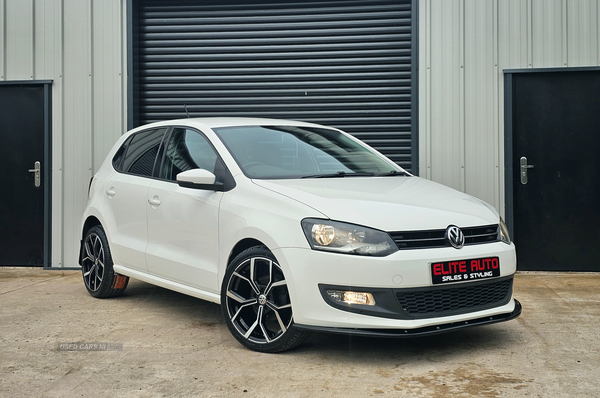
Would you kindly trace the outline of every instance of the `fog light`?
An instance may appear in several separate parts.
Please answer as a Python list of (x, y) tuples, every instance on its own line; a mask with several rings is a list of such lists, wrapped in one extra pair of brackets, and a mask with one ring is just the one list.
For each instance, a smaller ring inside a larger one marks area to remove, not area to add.
[(347, 291), (327, 290), (327, 294), (332, 300), (342, 302), (348, 304), (375, 305), (375, 301), (373, 295), (370, 293)]

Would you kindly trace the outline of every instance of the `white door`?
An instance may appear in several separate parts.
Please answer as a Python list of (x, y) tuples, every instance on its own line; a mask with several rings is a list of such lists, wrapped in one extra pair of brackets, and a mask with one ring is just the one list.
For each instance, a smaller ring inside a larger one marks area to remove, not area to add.
[(113, 165), (116, 171), (105, 180), (102, 188), (105, 199), (103, 204), (107, 207), (103, 211), (107, 231), (111, 244), (111, 253), (115, 263), (138, 271), (147, 272), (145, 252), (148, 241), (148, 235), (146, 217), (148, 189), (152, 181), (157, 156), (166, 128), (143, 131), (132, 136), (117, 153), (113, 161)]
[(214, 191), (180, 187), (176, 182), (176, 175), (180, 172), (197, 168), (206, 169), (214, 173), (216, 163), (218, 158), (214, 150), (205, 137), (195, 130), (180, 128), (174, 128), (166, 148), (165, 158), (160, 173), (161, 180), (153, 181), (148, 191), (147, 202), (147, 213), (149, 242), (146, 252), (146, 259), (149, 273), (166, 279), (218, 294), (219, 288), (217, 281), (218, 265), (218, 221), (219, 203), (224, 193)]
[(114, 263), (139, 271), (147, 272), (145, 254), (148, 238), (146, 219), (146, 201), (148, 189), (152, 179), (115, 173), (113, 177), (104, 188), (105, 202), (110, 210), (105, 212), (105, 221), (109, 235), (111, 252)]

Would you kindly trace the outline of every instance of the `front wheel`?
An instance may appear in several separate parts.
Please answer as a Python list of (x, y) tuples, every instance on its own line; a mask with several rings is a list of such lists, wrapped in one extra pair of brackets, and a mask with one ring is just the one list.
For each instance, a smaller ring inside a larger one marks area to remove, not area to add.
[(85, 286), (89, 294), (97, 298), (104, 298), (117, 296), (123, 293), (127, 286), (129, 278), (118, 274), (114, 272), (112, 258), (106, 235), (101, 226), (94, 226), (85, 234), (82, 261), (82, 273)]
[(309, 332), (296, 329), (293, 324), (293, 312), (286, 281), (280, 267), (272, 253), (265, 246), (256, 246), (248, 249), (239, 254), (230, 264), (224, 278), (221, 291), (221, 298), (222, 310), (227, 325), (230, 331), (237, 340), (246, 347), (256, 351), (273, 353), (288, 350), (298, 345), (308, 336)]

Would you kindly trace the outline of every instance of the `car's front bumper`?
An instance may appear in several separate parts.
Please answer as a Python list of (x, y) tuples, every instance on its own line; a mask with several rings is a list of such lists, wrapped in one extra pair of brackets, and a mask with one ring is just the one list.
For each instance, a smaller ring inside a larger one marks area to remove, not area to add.
[[(294, 322), (298, 325), (335, 330), (348, 329), (380, 330), (388, 328), (392, 334), (396, 330), (413, 330), (418, 331), (435, 330), (442, 325), (456, 327), (466, 322), (485, 319), (489, 321), (516, 314), (516, 304), (512, 296), (512, 277), (516, 270), (516, 259), (514, 246), (499, 242), (465, 247), (460, 250), (449, 248), (400, 251), (386, 257), (370, 257), (339, 254), (299, 248), (286, 248), (272, 250), (285, 273), (294, 313)], [(510, 285), (504, 296), (492, 304), (459, 310), (413, 316), (405, 313), (395, 297), (403, 292), (437, 292), (452, 288), (461, 289), (494, 282), (508, 281)], [(449, 283), (438, 285), (432, 284), (431, 262), (449, 261), (488, 257), (499, 257), (501, 276), (475, 281)], [(362, 305), (351, 309), (333, 305), (322, 292), (330, 286), (361, 292), (373, 292), (376, 297), (379, 291), (386, 299), (377, 301), (375, 306), (368, 308)]]
[(294, 324), (296, 328), (309, 331), (349, 335), (375, 337), (402, 338), (424, 336), (453, 331), (469, 327), (476, 326), (487, 325), (511, 320), (516, 318), (522, 313), (522, 307), (519, 301), (514, 299), (514, 310), (510, 313), (503, 314), (479, 318), (465, 321), (445, 323), (433, 326), (429, 326), (412, 329), (374, 329), (342, 328), (304, 325), (300, 324)]

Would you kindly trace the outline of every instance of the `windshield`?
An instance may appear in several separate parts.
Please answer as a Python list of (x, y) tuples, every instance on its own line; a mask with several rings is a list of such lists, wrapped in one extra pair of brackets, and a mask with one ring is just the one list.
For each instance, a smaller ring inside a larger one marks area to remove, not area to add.
[(336, 130), (323, 128), (288, 126), (237, 126), (233, 127), (214, 128), (214, 130), (248, 177), (259, 179), (280, 179), (385, 175), (405, 175), (404, 171), (388, 159), (373, 152), (353, 139)]

